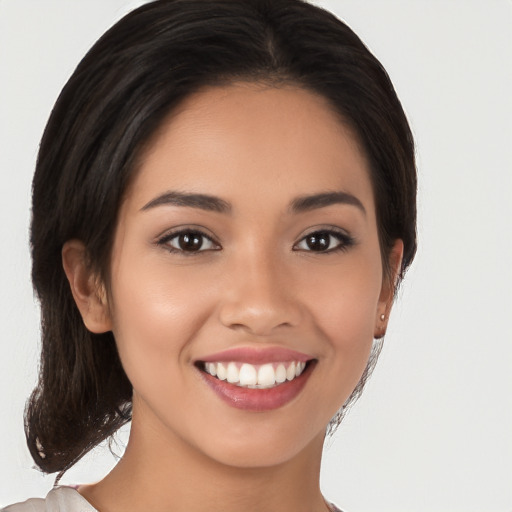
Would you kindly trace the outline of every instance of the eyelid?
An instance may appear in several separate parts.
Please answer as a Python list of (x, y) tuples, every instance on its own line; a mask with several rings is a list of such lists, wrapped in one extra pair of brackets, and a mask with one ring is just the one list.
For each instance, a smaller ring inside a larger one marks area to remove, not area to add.
[(208, 229), (198, 224), (181, 224), (171, 228), (167, 228), (155, 237), (155, 243), (162, 239), (166, 237), (178, 234), (185, 232), (192, 232), (201, 234), (208, 238), (215, 240), (216, 236)]

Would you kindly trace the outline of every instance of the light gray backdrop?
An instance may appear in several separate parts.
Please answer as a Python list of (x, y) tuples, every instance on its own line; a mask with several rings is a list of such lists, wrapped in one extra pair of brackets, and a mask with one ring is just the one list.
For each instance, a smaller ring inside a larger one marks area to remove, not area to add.
[[(419, 220), (420, 246), (417, 259), (403, 286), (392, 319), (381, 360), (364, 395), (326, 449), (322, 482), (325, 495), (350, 512), (463, 512), (512, 511), (512, 169), (512, 2), (506, 0), (326, 0), (320, 2), (350, 24), (386, 66), (408, 113), (417, 140), (420, 183)], [(83, 54), (112, 23), (141, 2), (122, 0), (0, 0), (0, 323), (2, 327), (0, 349), (0, 506), (32, 496), (44, 496), (54, 481), (36, 471), (25, 447), (22, 420), (24, 401), (35, 384), (38, 346), (38, 315), (29, 280), (28, 230), (30, 185), (39, 139), (55, 98)], [(106, 448), (98, 450), (65, 476), (64, 483), (82, 483), (100, 478), (115, 461)]]

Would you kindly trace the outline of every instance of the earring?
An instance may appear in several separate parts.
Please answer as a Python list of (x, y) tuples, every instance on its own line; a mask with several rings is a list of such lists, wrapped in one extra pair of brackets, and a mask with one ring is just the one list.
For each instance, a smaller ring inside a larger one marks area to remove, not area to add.
[(380, 316), (380, 320), (383, 321), (384, 321), (386, 317), (385, 314), (381, 314)]

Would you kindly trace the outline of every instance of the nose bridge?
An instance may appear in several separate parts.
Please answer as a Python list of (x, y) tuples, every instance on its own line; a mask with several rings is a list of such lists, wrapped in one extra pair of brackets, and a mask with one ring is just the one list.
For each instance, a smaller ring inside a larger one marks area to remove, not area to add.
[(229, 276), (220, 310), (220, 319), (226, 327), (244, 329), (253, 334), (263, 336), (270, 334), (278, 327), (297, 325), (300, 315), (300, 309), (296, 298), (291, 292), (293, 285), (291, 275), (283, 259), (271, 251), (253, 247), (252, 249), (231, 259), (228, 270)]

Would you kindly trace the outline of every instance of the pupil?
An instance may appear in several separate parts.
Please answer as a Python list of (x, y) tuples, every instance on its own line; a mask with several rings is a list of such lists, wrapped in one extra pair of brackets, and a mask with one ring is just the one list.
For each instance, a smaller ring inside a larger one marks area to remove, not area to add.
[(202, 245), (202, 239), (201, 235), (193, 234), (181, 234), (179, 238), (179, 245), (181, 249), (188, 251), (196, 251), (200, 249)]
[(318, 234), (313, 234), (307, 238), (307, 244), (309, 249), (313, 251), (323, 251), (329, 248), (329, 234), (325, 233), (320, 233)]

